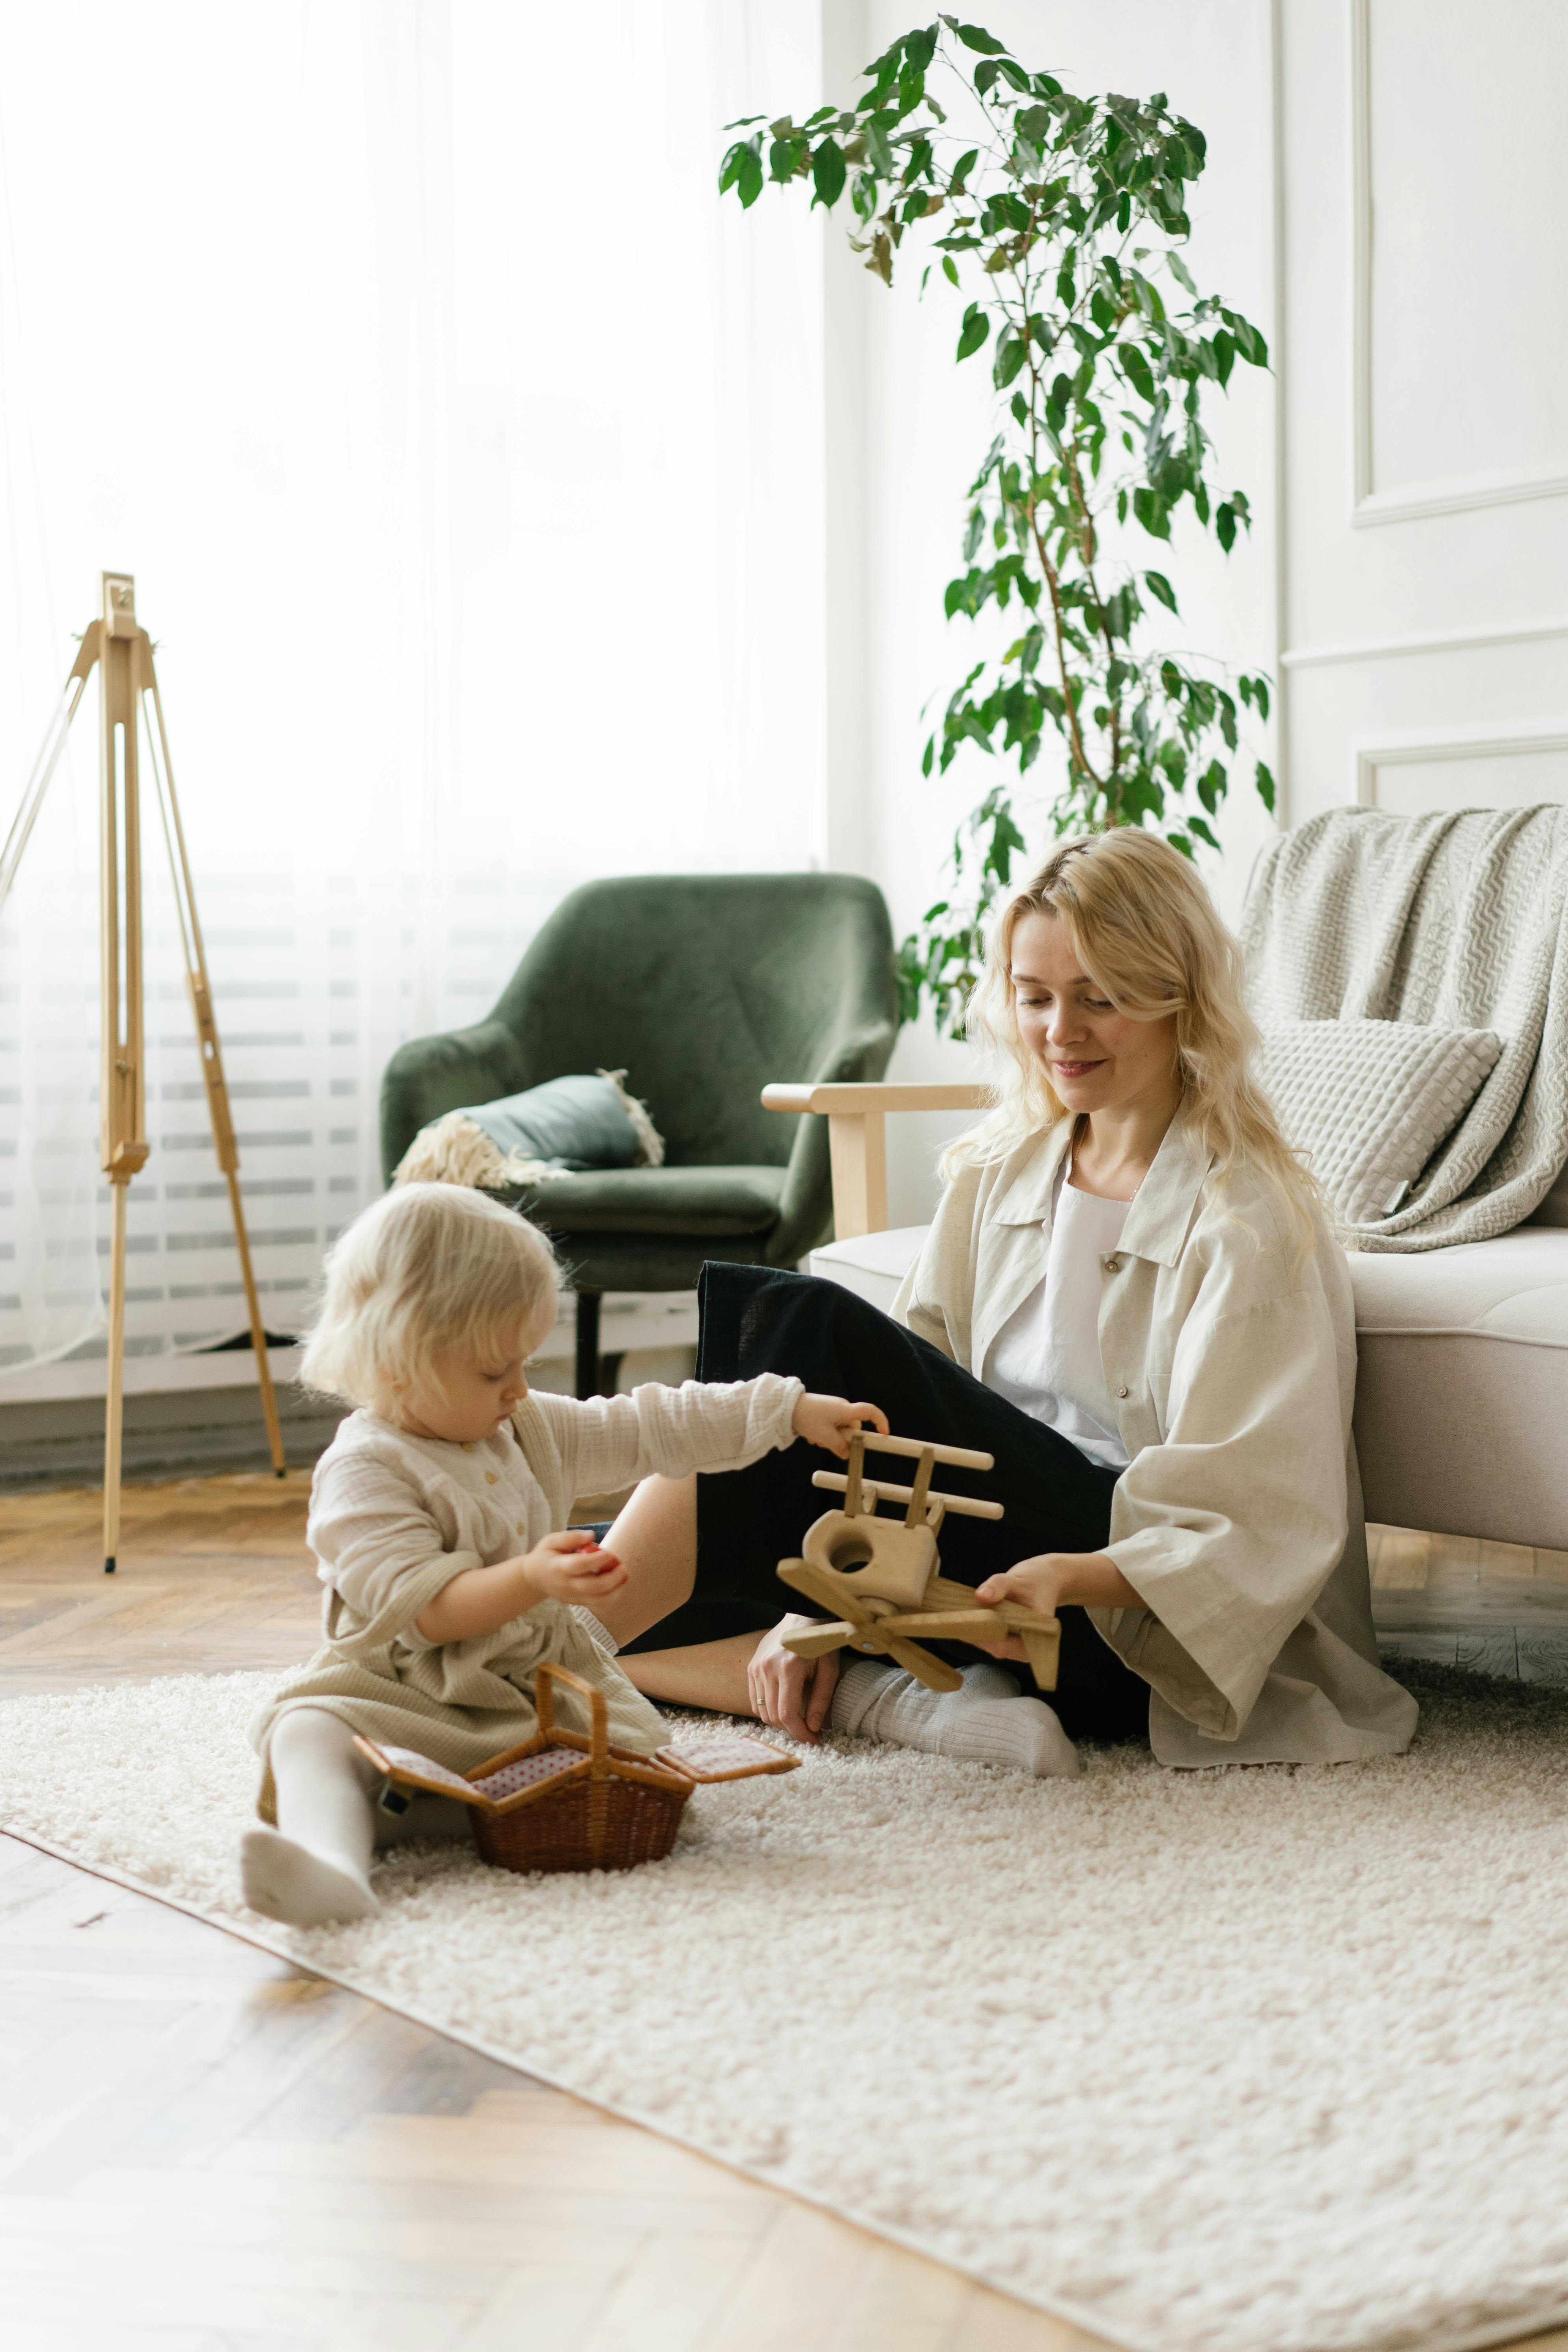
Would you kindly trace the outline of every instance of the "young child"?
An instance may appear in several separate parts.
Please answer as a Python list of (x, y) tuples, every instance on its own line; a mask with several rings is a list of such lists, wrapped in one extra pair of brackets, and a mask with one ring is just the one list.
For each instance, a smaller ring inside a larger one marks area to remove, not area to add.
[[(605, 1694), (611, 1741), (642, 1754), (664, 1745), (668, 1727), (614, 1662), (615, 1644), (592, 1613), (595, 1601), (625, 1582), (625, 1572), (587, 1530), (564, 1526), (576, 1495), (617, 1490), (647, 1475), (738, 1469), (800, 1436), (844, 1457), (855, 1427), (886, 1422), (875, 1407), (804, 1392), (800, 1381), (770, 1373), (731, 1385), (645, 1386), (631, 1395), (586, 1401), (530, 1391), (524, 1369), (555, 1320), (557, 1264), (539, 1231), (481, 1192), (446, 1184), (407, 1184), (366, 1209), (328, 1255), (323, 1303), (304, 1350), (302, 1379), (355, 1406), (315, 1470), (307, 1534), (322, 1580), (325, 1644), (276, 1696), (252, 1727), (265, 1767), (258, 1827), (241, 1843), (245, 1895), (253, 1909), (299, 1926), (357, 1918), (377, 1908), (368, 1874), (374, 1845), (399, 1832), (374, 1807), (375, 1772), (352, 1746), (356, 1732), (464, 1771), (533, 1735), (535, 1670), (548, 1660), (587, 1678)], [(587, 1730), (586, 1709), (563, 1686), (558, 1707), (570, 1727)]]

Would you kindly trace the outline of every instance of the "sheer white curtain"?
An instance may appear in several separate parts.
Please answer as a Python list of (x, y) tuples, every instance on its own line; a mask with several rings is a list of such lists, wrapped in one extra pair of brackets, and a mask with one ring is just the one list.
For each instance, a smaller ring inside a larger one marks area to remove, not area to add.
[[(778, 198), (743, 217), (714, 193), (722, 122), (761, 106), (814, 103), (822, 73), (816, 0), (633, 0), (570, 11), (521, 0), (328, 0), (241, 10), (192, 0), (0, 13), (0, 486), (8, 509), (0, 590), (0, 813), (7, 822), (107, 566), (135, 572), (139, 614), (153, 635), (243, 1153), (245, 1191), (268, 1325), (289, 1330), (330, 1235), (375, 1191), (378, 1075), (398, 1039), (479, 1017), (563, 892), (597, 872), (786, 867), (816, 863), (824, 835), (820, 234)], [(87, 707), (0, 933), (0, 1366), (100, 1347), (104, 1196), (96, 1174), (96, 755)], [(245, 1323), (151, 811), (147, 812), (150, 1165), (131, 1190), (130, 1347), (142, 1352), (211, 1345)]]

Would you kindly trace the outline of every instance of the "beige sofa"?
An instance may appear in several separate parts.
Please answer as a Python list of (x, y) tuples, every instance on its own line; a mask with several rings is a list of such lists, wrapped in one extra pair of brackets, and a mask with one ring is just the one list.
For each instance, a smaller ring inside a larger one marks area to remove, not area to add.
[[(1568, 1551), (1568, 1177), (1566, 1171), (1533, 1217), (1500, 1238), (1410, 1255), (1352, 1254), (1350, 1264), (1356, 1301), (1360, 1355), (1355, 1425), (1369, 1519), (1396, 1526)], [(978, 1109), (984, 1092), (973, 1086), (769, 1087), (763, 1098), (770, 1108), (823, 1114), (829, 1119), (837, 1240), (812, 1254), (808, 1267), (888, 1308), (926, 1228), (887, 1229), (886, 1115), (891, 1111)]]

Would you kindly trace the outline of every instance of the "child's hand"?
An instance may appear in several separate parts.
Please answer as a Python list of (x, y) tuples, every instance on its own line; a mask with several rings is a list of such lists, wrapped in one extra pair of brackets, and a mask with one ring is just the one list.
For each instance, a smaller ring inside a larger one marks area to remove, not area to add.
[(618, 1558), (598, 1546), (590, 1529), (578, 1528), (548, 1534), (531, 1551), (489, 1567), (460, 1570), (416, 1620), (415, 1632), (426, 1642), (442, 1644), (489, 1634), (548, 1598), (591, 1607), (627, 1580)]
[(549, 1598), (588, 1607), (626, 1583), (627, 1575), (616, 1556), (601, 1548), (588, 1529), (573, 1529), (549, 1533), (533, 1549), (517, 1560), (520, 1578), (532, 1592), (535, 1600)]
[(802, 1397), (794, 1412), (793, 1424), (795, 1434), (843, 1459), (847, 1457), (850, 1438), (868, 1422), (881, 1434), (889, 1433), (888, 1419), (882, 1410), (868, 1402), (850, 1402), (839, 1397), (807, 1393)]

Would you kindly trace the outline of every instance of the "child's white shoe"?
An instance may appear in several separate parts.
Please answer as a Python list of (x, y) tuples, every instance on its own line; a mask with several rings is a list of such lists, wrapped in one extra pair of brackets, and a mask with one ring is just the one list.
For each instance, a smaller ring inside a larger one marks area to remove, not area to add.
[(242, 1836), (240, 1853), (244, 1896), (248, 1906), (268, 1917), (293, 1926), (309, 1927), (357, 1920), (376, 1912), (380, 1906), (367, 1879), (354, 1869), (331, 1860), (267, 1827), (258, 1827)]

